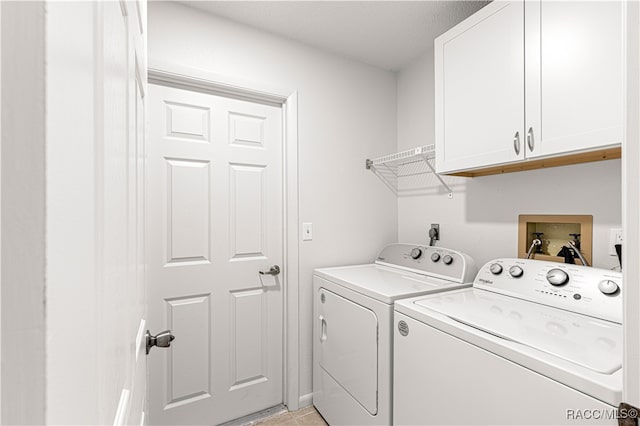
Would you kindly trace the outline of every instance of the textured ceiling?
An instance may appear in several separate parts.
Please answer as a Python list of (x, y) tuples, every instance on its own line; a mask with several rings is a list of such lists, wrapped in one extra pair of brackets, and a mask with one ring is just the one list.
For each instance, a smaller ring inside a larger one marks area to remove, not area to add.
[(430, 49), (435, 38), (488, 3), (487, 1), (180, 1), (190, 6), (250, 26), (304, 43), (311, 46), (384, 69), (399, 70)]

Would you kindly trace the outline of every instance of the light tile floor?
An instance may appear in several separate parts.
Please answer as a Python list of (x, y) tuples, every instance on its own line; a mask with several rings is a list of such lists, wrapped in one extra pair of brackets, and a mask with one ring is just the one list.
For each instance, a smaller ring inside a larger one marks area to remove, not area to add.
[(255, 423), (256, 425), (267, 426), (301, 425), (314, 426), (326, 426), (328, 425), (315, 409), (313, 406), (312, 406), (293, 412), (289, 412), (278, 414)]

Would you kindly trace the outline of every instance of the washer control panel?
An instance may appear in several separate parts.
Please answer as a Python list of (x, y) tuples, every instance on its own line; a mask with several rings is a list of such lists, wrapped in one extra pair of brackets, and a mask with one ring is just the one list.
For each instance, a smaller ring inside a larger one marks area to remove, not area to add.
[(398, 243), (385, 246), (378, 255), (376, 262), (378, 264), (405, 269), (409, 271), (457, 282), (462, 283), (469, 283), (473, 281), (477, 273), (477, 269), (472, 258), (466, 254), (458, 251), (439, 247), (406, 244)]
[(622, 272), (576, 265), (528, 259), (502, 258), (490, 261), (480, 269), (474, 283), (474, 287), (507, 295), (619, 323), (622, 323)]

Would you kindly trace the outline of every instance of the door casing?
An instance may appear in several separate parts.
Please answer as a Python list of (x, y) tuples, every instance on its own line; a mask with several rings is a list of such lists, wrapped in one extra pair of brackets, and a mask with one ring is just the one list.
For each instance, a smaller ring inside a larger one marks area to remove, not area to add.
[(626, 285), (623, 297), (623, 345), (623, 401), (636, 406), (640, 406), (640, 364), (638, 357), (640, 350), (640, 313), (637, 308), (640, 297), (640, 289), (636, 284), (640, 275), (640, 218), (638, 213), (640, 208), (640, 171), (637, 166), (640, 162), (640, 80), (637, 72), (640, 61), (640, 33), (638, 25), (640, 18), (640, 5), (636, 2), (625, 2), (624, 7), (626, 12), (625, 25), (625, 53), (623, 98), (624, 129), (622, 148), (622, 223), (624, 244), (622, 256), (622, 264), (623, 282), (632, 285)]
[(299, 312), (298, 308), (299, 282), (299, 230), (298, 155), (298, 91), (272, 87), (227, 76), (220, 75), (171, 63), (150, 60), (148, 71), (148, 82), (152, 83), (219, 95), (235, 97), (260, 102), (265, 102), (281, 105), (283, 112), (283, 206), (284, 220), (283, 227), (284, 263), (283, 267), (284, 311), (283, 349), (284, 371), (283, 383), (284, 387), (283, 400), (290, 411), (298, 410), (300, 405), (299, 386)]

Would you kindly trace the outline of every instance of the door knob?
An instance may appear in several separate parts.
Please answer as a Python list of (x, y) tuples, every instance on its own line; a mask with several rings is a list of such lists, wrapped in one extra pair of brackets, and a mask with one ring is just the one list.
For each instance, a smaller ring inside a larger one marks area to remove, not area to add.
[(279, 266), (278, 265), (274, 265), (267, 271), (259, 271), (259, 274), (262, 275), (275, 275), (273, 276), (280, 274), (281, 271)]
[(146, 354), (148, 355), (150, 351), (153, 346), (162, 347), (170, 347), (172, 342), (175, 338), (175, 336), (171, 334), (171, 330), (166, 330), (154, 336), (147, 330), (146, 333)]

